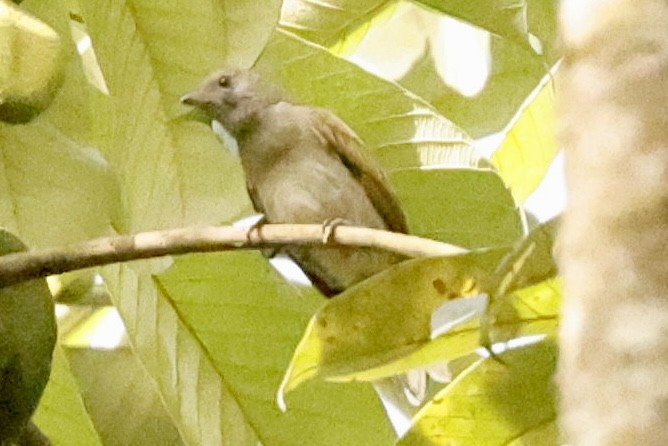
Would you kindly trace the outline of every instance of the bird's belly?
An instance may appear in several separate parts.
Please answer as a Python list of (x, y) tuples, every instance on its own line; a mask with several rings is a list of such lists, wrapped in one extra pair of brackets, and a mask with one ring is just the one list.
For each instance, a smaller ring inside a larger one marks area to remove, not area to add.
[(363, 188), (343, 165), (323, 167), (316, 163), (306, 163), (303, 167), (293, 164), (282, 170), (280, 165), (271, 171), (259, 187), (263, 189), (258, 190), (267, 220), (276, 223), (321, 223), (331, 219), (342, 219), (350, 224), (378, 228), (386, 228), (384, 222), (374, 207)]

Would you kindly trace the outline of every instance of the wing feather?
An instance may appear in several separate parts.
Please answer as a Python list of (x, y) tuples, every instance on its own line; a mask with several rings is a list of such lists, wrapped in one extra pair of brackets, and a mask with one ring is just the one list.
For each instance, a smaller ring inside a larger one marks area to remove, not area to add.
[(389, 230), (402, 233), (408, 233), (408, 228), (405, 216), (385, 174), (372, 158), (364, 152), (362, 141), (348, 125), (335, 115), (326, 109), (315, 109), (319, 117), (317, 129), (346, 166), (363, 187), (371, 202), (385, 222)]

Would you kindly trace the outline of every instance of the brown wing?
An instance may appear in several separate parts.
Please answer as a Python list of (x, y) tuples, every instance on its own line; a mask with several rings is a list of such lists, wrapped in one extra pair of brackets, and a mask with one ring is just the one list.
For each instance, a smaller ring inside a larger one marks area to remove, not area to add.
[(323, 125), (318, 126), (318, 130), (363, 187), (372, 204), (383, 218), (389, 230), (402, 233), (407, 233), (408, 229), (405, 216), (384, 172), (364, 151), (362, 142), (353, 130), (339, 118), (326, 109), (315, 109), (318, 114)]

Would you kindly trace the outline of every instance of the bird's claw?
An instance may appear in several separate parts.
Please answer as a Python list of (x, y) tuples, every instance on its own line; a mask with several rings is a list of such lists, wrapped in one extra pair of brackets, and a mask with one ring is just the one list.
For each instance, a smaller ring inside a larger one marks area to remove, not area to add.
[[(246, 234), (246, 240), (248, 244), (252, 244), (256, 241), (262, 241), (261, 229), (264, 225), (269, 223), (265, 216), (263, 214), (258, 220), (248, 227)], [(279, 247), (270, 247), (268, 248), (264, 248), (260, 250), (265, 257), (270, 258), (274, 257), (278, 253), (280, 249)]]
[(329, 244), (333, 239), (335, 230), (337, 226), (348, 224), (349, 222), (342, 218), (333, 218), (325, 220), (323, 223), (322, 228), (322, 238), (323, 244)]
[(246, 232), (246, 239), (249, 244), (253, 243), (255, 237), (256, 238), (261, 239), (261, 227), (268, 223), (267, 218), (263, 215), (248, 228)]

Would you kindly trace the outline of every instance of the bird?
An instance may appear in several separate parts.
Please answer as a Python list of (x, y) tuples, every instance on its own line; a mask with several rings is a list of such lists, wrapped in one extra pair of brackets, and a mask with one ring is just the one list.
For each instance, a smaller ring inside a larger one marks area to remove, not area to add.
[[(328, 109), (292, 103), (273, 87), (267, 84), (252, 70), (222, 70), (209, 74), (197, 88), (181, 97), (181, 102), (203, 113), (207, 119), (218, 121), (236, 141), (249, 195), (254, 208), (266, 223), (323, 224), (325, 229), (332, 221), (408, 234), (407, 219), (384, 171), (366, 152), (360, 137), (342, 120)], [(407, 258), (398, 254), (375, 249), (334, 246), (286, 246), (282, 251), (296, 262), (319, 291), (328, 298), (335, 295)], [(416, 370), (403, 375), (379, 380), (380, 393), (404, 407), (404, 397), (411, 407), (419, 405), (425, 398), (427, 379), (424, 371)]]
[[(196, 89), (182, 96), (181, 102), (202, 112), (211, 120), (216, 120), (236, 139), (249, 195), (254, 208), (266, 223), (323, 224), (334, 222), (404, 233), (409, 233), (406, 217), (385, 173), (365, 151), (363, 142), (347, 124), (328, 109), (292, 103), (267, 84), (252, 70), (216, 70), (204, 79)], [(281, 250), (295, 261), (319, 290), (327, 297), (333, 296), (405, 259), (402, 255), (376, 249), (333, 246), (287, 246)]]

